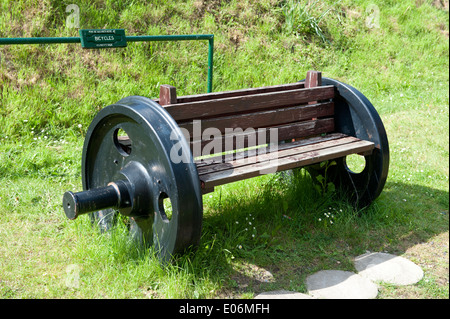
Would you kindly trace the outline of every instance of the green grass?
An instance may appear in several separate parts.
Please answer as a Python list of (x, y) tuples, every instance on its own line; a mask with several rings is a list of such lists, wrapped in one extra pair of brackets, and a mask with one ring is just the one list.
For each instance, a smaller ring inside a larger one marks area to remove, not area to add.
[[(125, 49), (86, 51), (74, 44), (14, 46), (0, 47), (0, 298), (250, 298), (262, 291), (282, 289), (306, 292), (305, 277), (324, 268), (354, 271), (352, 259), (367, 250), (389, 252), (407, 257), (422, 266), (426, 275), (418, 284), (406, 287), (381, 285), (379, 298), (448, 298), (449, 126), (449, 67), (448, 12), (435, 6), (433, 1), (379, 1), (379, 29), (366, 26), (368, 1), (321, 1), (307, 9), (329, 44), (313, 28), (293, 22), (291, 27), (283, 9), (289, 1), (266, 0), (257, 2), (243, 1), (153, 1), (149, 4), (142, 1), (79, 1), (82, 28), (125, 28), (128, 35), (189, 34), (215, 34), (214, 91), (288, 83), (303, 79), (308, 69), (321, 70), (324, 76), (340, 80), (357, 88), (375, 105), (386, 127), (391, 149), (391, 165), (385, 189), (371, 207), (358, 212), (341, 197), (319, 195), (312, 186), (310, 178), (304, 171), (296, 172), (295, 178), (284, 175), (269, 175), (219, 187), (212, 193), (205, 195), (202, 239), (197, 251), (178, 257), (172, 264), (160, 265), (152, 250), (142, 250), (129, 241), (125, 225), (120, 223), (115, 231), (104, 235), (92, 227), (87, 216), (73, 221), (66, 220), (61, 206), (62, 194), (67, 190), (81, 190), (81, 152), (85, 133), (92, 119), (100, 109), (130, 94), (157, 97), (161, 83), (175, 85), (179, 95), (206, 93), (207, 42), (132, 43)], [(0, 1), (0, 37), (51, 36), (77, 36), (77, 29), (65, 29), (65, 3), (58, 1)]]

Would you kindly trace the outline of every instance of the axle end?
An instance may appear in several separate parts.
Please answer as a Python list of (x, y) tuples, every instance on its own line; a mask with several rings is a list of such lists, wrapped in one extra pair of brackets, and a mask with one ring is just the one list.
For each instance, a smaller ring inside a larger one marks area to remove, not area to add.
[(109, 208), (122, 208), (131, 207), (131, 203), (127, 183), (121, 180), (109, 183), (107, 186), (87, 190), (75, 193), (68, 191), (63, 195), (63, 205), (64, 211), (68, 219), (74, 220), (80, 215), (81, 215)]
[(66, 191), (63, 197), (63, 206), (65, 214), (67, 218), (73, 220), (77, 218), (78, 216), (78, 211), (76, 195), (72, 192), (70, 191)]

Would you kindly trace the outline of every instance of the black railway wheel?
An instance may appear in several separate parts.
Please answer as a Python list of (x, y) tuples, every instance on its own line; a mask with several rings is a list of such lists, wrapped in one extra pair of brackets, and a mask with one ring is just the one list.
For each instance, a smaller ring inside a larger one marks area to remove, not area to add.
[[(84, 191), (102, 188), (126, 184), (129, 191), (120, 199), (121, 203), (114, 208), (107, 208), (91, 213), (91, 218), (105, 231), (113, 226), (117, 211), (130, 218), (130, 233), (137, 240), (155, 246), (162, 260), (168, 260), (172, 255), (182, 251), (187, 247), (197, 245), (200, 238), (202, 222), (202, 197), (196, 168), (188, 144), (175, 121), (159, 104), (145, 97), (131, 96), (101, 110), (90, 125), (85, 140), (82, 157), (82, 177)], [(171, 151), (174, 147), (184, 155), (183, 160), (171, 161)], [(119, 184), (115, 181), (124, 181)]]
[[(362, 208), (367, 206), (373, 202), (379, 195), (384, 187), (388, 175), (389, 165), (389, 148), (388, 141), (385, 129), (381, 119), (371, 102), (359, 91), (353, 87), (333, 79), (326, 78), (322, 78), (322, 85), (335, 85), (335, 131), (366, 140), (374, 142), (375, 148), (371, 155), (365, 156), (365, 166), (363, 170), (359, 172), (355, 172), (350, 169), (346, 162), (346, 157), (342, 158), (336, 160), (337, 165), (330, 166), (327, 172), (327, 179), (348, 193), (357, 208)], [(324, 177), (324, 169), (316, 165), (307, 168), (313, 178), (320, 174)]]

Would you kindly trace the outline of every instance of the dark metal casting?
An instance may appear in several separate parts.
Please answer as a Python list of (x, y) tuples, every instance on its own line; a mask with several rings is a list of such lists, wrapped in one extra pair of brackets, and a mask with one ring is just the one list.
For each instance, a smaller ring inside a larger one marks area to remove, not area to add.
[[(101, 110), (90, 125), (86, 136), (82, 158), (82, 168), (83, 192), (76, 193), (68, 192), (64, 195), (63, 203), (67, 217), (73, 219), (82, 214), (91, 212), (92, 220), (99, 224), (101, 229), (108, 230), (113, 226), (117, 212), (130, 218), (130, 234), (140, 242), (154, 245), (163, 261), (188, 247), (197, 245), (200, 239), (202, 220), (202, 195), (199, 183), (197, 170), (192, 157), (175, 164), (170, 158), (170, 151), (176, 142), (184, 154), (190, 154), (189, 146), (178, 126), (172, 118), (160, 105), (148, 98), (137, 96), (130, 96)], [(171, 217), (164, 209), (163, 200), (169, 197), (172, 207)], [(119, 136), (121, 132), (127, 137)]]
[[(367, 206), (379, 196), (385, 184), (388, 175), (389, 165), (389, 148), (387, 136), (384, 126), (380, 117), (373, 105), (360, 91), (349, 85), (330, 78), (322, 78), (322, 85), (334, 85), (336, 93), (334, 101), (335, 105), (335, 131), (359, 138), (363, 140), (371, 141), (375, 143), (375, 148), (371, 155), (365, 156), (366, 165), (363, 171), (359, 173), (355, 173), (347, 167), (345, 158), (335, 159), (338, 165), (330, 167), (327, 173), (329, 180), (337, 186), (342, 188), (350, 194), (351, 198), (358, 208), (362, 208)], [(313, 177), (318, 174), (323, 174), (323, 170), (316, 167), (309, 167), (308, 170)]]

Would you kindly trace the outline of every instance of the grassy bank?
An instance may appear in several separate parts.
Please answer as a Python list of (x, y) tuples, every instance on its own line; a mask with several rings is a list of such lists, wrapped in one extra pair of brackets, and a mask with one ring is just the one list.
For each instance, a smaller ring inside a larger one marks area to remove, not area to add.
[[(81, 148), (88, 125), (100, 109), (130, 95), (157, 97), (161, 83), (175, 85), (180, 95), (206, 92), (207, 42), (176, 42), (130, 43), (127, 48), (95, 51), (82, 49), (79, 44), (9, 46), (0, 47), (0, 298), (250, 298), (262, 291), (281, 289), (305, 292), (305, 276), (324, 269), (353, 270), (352, 258), (367, 251), (383, 251), (407, 257), (424, 268), (425, 277), (417, 285), (399, 288), (381, 284), (379, 298), (448, 298), (449, 126), (449, 74), (448, 1), (379, 1), (375, 8), (371, 1), (322, 1), (310, 6), (298, 6), (294, 1), (150, 1), (76, 1), (80, 11), (80, 28), (125, 28), (128, 35), (193, 34), (215, 34), (215, 45), (213, 90), (218, 91), (287, 83), (301, 80), (309, 69), (321, 70), (324, 76), (340, 80), (359, 89), (376, 107), (386, 127), (391, 149), (391, 165), (386, 187), (374, 204), (362, 212), (355, 211), (344, 199), (316, 194), (306, 173), (301, 172), (294, 178), (270, 175), (220, 187), (203, 197), (205, 207), (202, 241), (196, 254), (182, 256), (171, 265), (161, 266), (151, 251), (143, 251), (128, 242), (125, 226), (121, 225), (111, 234), (99, 234), (84, 217), (69, 222), (62, 212), (61, 199), (65, 190), (81, 190)], [(79, 30), (66, 28), (66, 1), (0, 1), (0, 37), (57, 36), (77, 36)]]

